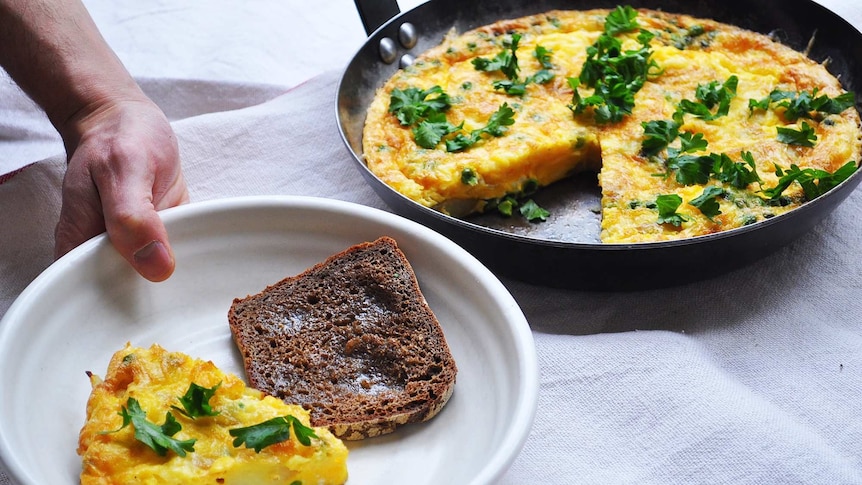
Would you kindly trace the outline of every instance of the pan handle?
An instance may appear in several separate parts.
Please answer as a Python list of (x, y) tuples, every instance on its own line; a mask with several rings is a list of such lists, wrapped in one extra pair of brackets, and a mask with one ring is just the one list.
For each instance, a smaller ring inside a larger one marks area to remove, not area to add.
[(400, 13), (400, 9), (396, 0), (354, 0), (357, 9), (366, 32), (369, 35), (386, 22)]

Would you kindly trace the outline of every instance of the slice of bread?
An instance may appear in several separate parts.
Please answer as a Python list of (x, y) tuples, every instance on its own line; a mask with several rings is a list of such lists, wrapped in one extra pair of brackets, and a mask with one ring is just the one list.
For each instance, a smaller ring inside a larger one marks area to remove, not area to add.
[(296, 276), (287, 278), (254, 295), (234, 300), (228, 315), (231, 331), (242, 356), (250, 385), (264, 392), (309, 409), (313, 426), (326, 426), (341, 439), (354, 440), (386, 434), (403, 424), (428, 420), (440, 411), (453, 393), (457, 369), (440, 325), (421, 292), (411, 265), (392, 238), (383, 238), (353, 246)]

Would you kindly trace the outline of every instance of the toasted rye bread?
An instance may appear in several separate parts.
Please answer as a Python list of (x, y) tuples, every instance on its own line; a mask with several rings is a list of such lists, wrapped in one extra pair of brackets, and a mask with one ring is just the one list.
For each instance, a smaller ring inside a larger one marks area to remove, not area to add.
[(393, 239), (384, 236), (376, 241), (353, 246), (296, 276), (287, 278), (254, 295), (234, 300), (228, 315), (231, 331), (241, 353), (250, 385), (264, 392), (309, 409), (313, 426), (325, 426), (341, 439), (354, 440), (390, 433), (401, 424), (428, 420), (440, 411), (453, 393), (457, 369), (440, 325), (421, 292), (413, 270)]

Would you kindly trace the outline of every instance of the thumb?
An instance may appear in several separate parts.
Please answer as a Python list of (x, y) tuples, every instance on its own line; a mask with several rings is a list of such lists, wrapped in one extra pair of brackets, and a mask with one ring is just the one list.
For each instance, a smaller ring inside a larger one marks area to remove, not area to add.
[[(132, 265), (135, 270), (148, 280), (155, 282), (163, 281), (170, 277), (175, 267), (175, 260), (164, 225), (153, 206), (143, 204), (137, 207), (133, 204), (121, 205), (105, 204), (105, 223), (108, 236), (119, 253)], [(119, 207), (131, 208), (130, 212), (118, 212)]]

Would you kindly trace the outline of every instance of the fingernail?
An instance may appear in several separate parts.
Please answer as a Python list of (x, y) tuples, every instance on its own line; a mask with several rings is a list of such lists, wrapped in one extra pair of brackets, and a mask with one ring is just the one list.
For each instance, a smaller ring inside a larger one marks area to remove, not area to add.
[(161, 281), (167, 278), (172, 271), (172, 259), (166, 248), (160, 241), (154, 240), (135, 252), (133, 257), (138, 271), (146, 278), (152, 281)]

